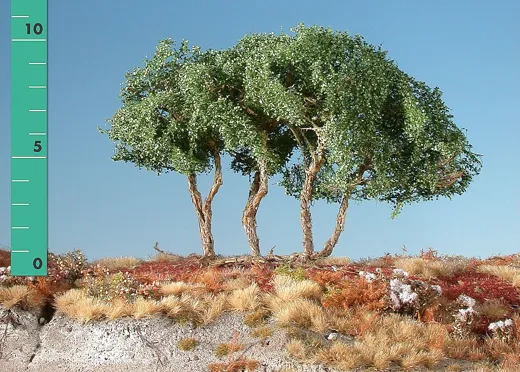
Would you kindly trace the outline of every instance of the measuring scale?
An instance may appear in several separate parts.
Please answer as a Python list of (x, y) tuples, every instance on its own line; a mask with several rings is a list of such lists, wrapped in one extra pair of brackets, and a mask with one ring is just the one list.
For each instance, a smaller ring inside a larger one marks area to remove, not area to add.
[(48, 228), (48, 179), (47, 155), (48, 151), (47, 121), (48, 115), (47, 73), (48, 69), (47, 60), (47, 0), (11, 0), (11, 276), (47, 276)]

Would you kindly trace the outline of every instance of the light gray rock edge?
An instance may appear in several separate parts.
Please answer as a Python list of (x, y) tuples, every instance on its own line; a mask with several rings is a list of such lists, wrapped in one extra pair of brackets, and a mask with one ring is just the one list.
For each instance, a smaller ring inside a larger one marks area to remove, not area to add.
[[(39, 326), (36, 313), (12, 310), (19, 325), (0, 322), (0, 336), (2, 352), (0, 360), (0, 371), (19, 372), (23, 371), (32, 372), (116, 372), (141, 370), (168, 372), (209, 371), (208, 364), (228, 361), (226, 357), (221, 359), (215, 356), (215, 349), (218, 344), (230, 342), (234, 329), (240, 334), (239, 342), (245, 345), (256, 342), (243, 356), (261, 362), (258, 371), (278, 371), (284, 367), (303, 372), (331, 371), (335, 370), (317, 365), (302, 365), (290, 358), (284, 348), (287, 338), (284, 331), (273, 327), (274, 333), (269, 339), (268, 345), (262, 345), (257, 338), (249, 337), (251, 329), (243, 323), (244, 314), (236, 313), (225, 313), (213, 323), (196, 328), (186, 325), (177, 324), (167, 317), (157, 316), (138, 320), (125, 318), (109, 321), (99, 321), (83, 324), (58, 313), (46, 324)], [(183, 351), (178, 348), (177, 342), (187, 337), (194, 337), (200, 344), (190, 351)], [(5, 315), (5, 310), (0, 308), (0, 315)], [(271, 319), (268, 325), (274, 325)], [(240, 352), (230, 356), (236, 357)]]

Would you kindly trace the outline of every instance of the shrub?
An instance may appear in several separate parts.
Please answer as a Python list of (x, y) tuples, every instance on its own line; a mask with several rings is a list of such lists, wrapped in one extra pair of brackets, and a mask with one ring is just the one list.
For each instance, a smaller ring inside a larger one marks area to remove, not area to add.
[(113, 274), (108, 273), (108, 271), (104, 271), (104, 273), (100, 275), (88, 275), (83, 279), (82, 284), (87, 289), (87, 295), (96, 298), (109, 301), (116, 298), (122, 298), (131, 301), (138, 293), (138, 288), (141, 284), (132, 275), (126, 272), (124, 273), (120, 272)]
[(266, 292), (273, 290), (273, 285), (271, 281), (274, 274), (273, 270), (267, 265), (261, 264), (259, 265), (253, 265), (248, 275), (248, 279), (255, 282), (258, 286), (261, 291)]
[(88, 262), (85, 255), (78, 249), (61, 255), (57, 255), (52, 253), (48, 253), (48, 277), (53, 281), (66, 281), (72, 284), (78, 279), (82, 277), (83, 270), (88, 267)]
[(364, 278), (357, 278), (359, 279), (348, 280), (343, 282), (323, 297), (322, 301), (323, 307), (339, 307), (346, 308), (358, 306), (362, 306), (368, 309), (375, 310), (380, 310), (387, 306), (387, 291), (386, 284), (379, 281), (369, 282)]

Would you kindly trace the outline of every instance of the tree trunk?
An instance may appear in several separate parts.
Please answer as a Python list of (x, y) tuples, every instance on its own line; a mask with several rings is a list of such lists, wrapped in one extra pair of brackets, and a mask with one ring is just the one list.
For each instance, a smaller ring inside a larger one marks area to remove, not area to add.
[(323, 157), (316, 160), (313, 160), (309, 168), (304, 172), (306, 173), (304, 182), (300, 197), (300, 216), (303, 235), (303, 239), (304, 257), (310, 258), (314, 252), (314, 248), (312, 232), (312, 224), (310, 208), (310, 204), (312, 200), (314, 182), (319, 171), (323, 163)]
[(255, 172), (253, 183), (251, 185), (248, 199), (243, 212), (242, 220), (242, 224), (247, 237), (252, 256), (260, 256), (259, 239), (257, 233), (257, 222), (256, 218), (259, 206), (262, 200), (268, 194), (268, 177), (265, 165), (260, 164), (259, 168), (261, 168)]
[(322, 257), (326, 257), (330, 256), (339, 239), (340, 235), (344, 231), (344, 227), (350, 198), (357, 185), (359, 185), (366, 181), (363, 177), (364, 172), (371, 166), (371, 160), (367, 157), (362, 165), (357, 169), (355, 178), (352, 183), (346, 191), (344, 195), (337, 215), (335, 227), (331, 236), (326, 242), (322, 250), (314, 255), (315, 258)]
[(320, 257), (326, 257), (330, 256), (339, 239), (340, 236), (344, 229), (346, 217), (350, 197), (350, 193), (347, 193), (343, 198), (337, 215), (336, 224), (332, 234), (330, 238), (326, 242), (322, 250), (315, 255), (316, 258)]
[(196, 213), (198, 221), (203, 253), (204, 257), (215, 257), (214, 242), (211, 226), (212, 220), (212, 202), (221, 185), (223, 184), (221, 168), (220, 152), (214, 150), (215, 172), (213, 184), (203, 204), (202, 198), (197, 186), (197, 177), (195, 173), (191, 173), (188, 177), (188, 184), (189, 190)]

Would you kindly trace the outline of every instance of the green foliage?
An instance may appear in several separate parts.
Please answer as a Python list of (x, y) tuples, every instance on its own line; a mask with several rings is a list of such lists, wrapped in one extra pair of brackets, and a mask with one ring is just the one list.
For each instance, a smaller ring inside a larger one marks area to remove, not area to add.
[[(292, 30), (296, 35), (255, 34), (244, 37), (236, 46), (226, 53), (226, 71), (231, 71), (237, 90), (228, 92), (232, 101), (247, 112), (253, 112), (252, 116), (274, 124), (299, 145), (299, 159), (296, 164), (286, 164), (282, 183), (289, 195), (299, 197), (309, 163), (323, 157), (324, 162), (314, 186), (314, 199), (323, 198), (331, 202), (338, 202), (344, 197), (352, 197), (359, 200), (372, 198), (393, 203), (397, 212), (404, 203), (463, 193), (480, 168), (479, 156), (473, 153), (462, 131), (455, 126), (438, 88), (432, 89), (402, 72), (393, 61), (389, 60), (386, 52), (367, 43), (359, 36), (351, 37), (345, 32), (337, 32), (320, 27), (306, 27), (300, 24)], [(283, 145), (292, 145), (289, 140)]]
[(207, 172), (211, 169), (211, 160), (215, 152), (222, 148), (217, 126), (208, 126), (198, 120), (199, 113), (210, 108), (208, 102), (198, 102), (196, 97), (191, 97), (185, 86), (198, 82), (197, 68), (188, 68), (203, 58), (200, 49), (196, 47), (189, 48), (187, 42), (183, 41), (178, 49), (172, 49), (174, 42), (169, 39), (160, 42), (152, 59), (145, 61), (145, 65), (126, 74), (126, 82), (122, 88), (120, 95), (123, 105), (109, 121), (112, 128), (98, 131), (105, 134), (116, 144), (113, 160), (131, 162), (139, 167), (159, 173), (175, 171), (185, 174)]
[(306, 274), (305, 270), (301, 267), (296, 268), (292, 268), (289, 264), (284, 264), (277, 267), (273, 270), (275, 274), (288, 276), (298, 281), (304, 280), (306, 278)]

